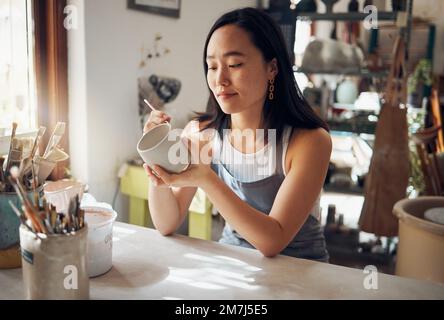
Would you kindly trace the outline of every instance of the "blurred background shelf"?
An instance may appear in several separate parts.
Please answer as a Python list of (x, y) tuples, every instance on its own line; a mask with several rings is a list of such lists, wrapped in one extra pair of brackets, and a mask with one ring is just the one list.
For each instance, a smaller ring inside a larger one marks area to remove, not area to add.
[(340, 75), (357, 76), (371, 78), (383, 78), (387, 76), (388, 74), (388, 70), (375, 71), (371, 71), (367, 69), (362, 69), (359, 71), (344, 71), (340, 73), (336, 72), (323, 71), (321, 72), (309, 70), (307, 70), (303, 68), (297, 68), (295, 65), (293, 68), (294, 72), (308, 74), (314, 74), (335, 75)]
[(359, 134), (373, 134), (375, 133), (377, 122), (363, 121), (357, 119), (351, 118), (353, 119), (341, 120), (336, 120), (332, 119), (326, 120), (331, 130), (345, 132), (349, 132)]
[[(370, 15), (366, 13), (354, 12), (344, 12), (342, 13), (303, 13), (297, 14), (297, 19), (302, 20), (310, 20), (315, 21), (313, 20), (321, 21), (319, 20), (340, 21), (365, 21), (363, 20)], [(397, 12), (386, 12), (378, 11), (378, 20), (391, 21), (395, 21), (397, 18)]]
[(357, 185), (344, 186), (340, 186), (332, 184), (325, 184), (323, 188), (325, 192), (330, 192), (346, 194), (361, 195), (363, 195), (364, 189), (364, 188)]

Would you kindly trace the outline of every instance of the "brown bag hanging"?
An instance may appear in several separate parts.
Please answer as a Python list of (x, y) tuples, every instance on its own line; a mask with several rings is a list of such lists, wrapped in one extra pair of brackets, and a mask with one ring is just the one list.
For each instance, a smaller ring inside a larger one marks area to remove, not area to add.
[(359, 222), (361, 230), (380, 236), (392, 237), (398, 235), (398, 220), (392, 213), (393, 206), (399, 200), (405, 198), (409, 177), (409, 158), (408, 135), (405, 101), (406, 95), (406, 73), (404, 68), (405, 48), (402, 38), (398, 37), (395, 43), (393, 57), (393, 61), (387, 82), (384, 101), (376, 128), (374, 148), (368, 176), (366, 177), (364, 194), (365, 198)]

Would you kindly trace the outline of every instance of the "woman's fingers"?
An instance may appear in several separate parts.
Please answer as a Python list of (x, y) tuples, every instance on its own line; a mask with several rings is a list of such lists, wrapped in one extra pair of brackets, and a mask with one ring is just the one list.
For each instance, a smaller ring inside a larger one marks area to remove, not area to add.
[(143, 166), (149, 178), (153, 181), (155, 181), (153, 180), (158, 178), (153, 174), (153, 173), (150, 167), (145, 163), (144, 162)]
[(174, 181), (173, 182), (174, 175), (168, 173), (160, 167), (156, 165), (153, 166), (153, 171), (162, 181), (168, 185), (171, 185)]
[(145, 163), (144, 162), (143, 166), (147, 174), (150, 178), (155, 177), (150, 167)]
[(167, 114), (161, 111), (155, 110), (157, 111), (152, 111), (144, 127), (144, 133), (157, 125), (158, 125), (165, 122), (169, 122), (171, 121), (171, 117)]
[(143, 166), (148, 176), (153, 184), (158, 187), (163, 186), (165, 186), (165, 184), (160, 177), (158, 177), (154, 171), (145, 163)]

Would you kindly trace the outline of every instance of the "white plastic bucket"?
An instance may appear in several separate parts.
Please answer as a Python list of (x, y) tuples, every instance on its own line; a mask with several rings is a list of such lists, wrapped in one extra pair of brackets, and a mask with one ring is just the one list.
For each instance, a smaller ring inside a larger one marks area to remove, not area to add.
[(97, 207), (84, 207), (85, 213), (85, 220), (88, 225), (89, 230), (88, 235), (88, 255), (87, 268), (89, 277), (95, 277), (103, 274), (109, 271), (112, 267), (112, 252), (113, 224), (117, 216), (115, 211)]

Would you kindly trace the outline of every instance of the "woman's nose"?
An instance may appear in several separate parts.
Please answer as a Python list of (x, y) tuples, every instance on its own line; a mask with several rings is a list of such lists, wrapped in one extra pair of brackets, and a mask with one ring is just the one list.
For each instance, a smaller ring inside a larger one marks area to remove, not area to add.
[(227, 86), (229, 83), (229, 78), (226, 72), (223, 68), (221, 68), (217, 71), (216, 80), (216, 86)]

